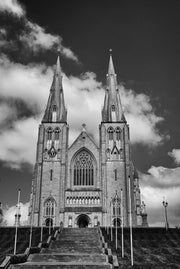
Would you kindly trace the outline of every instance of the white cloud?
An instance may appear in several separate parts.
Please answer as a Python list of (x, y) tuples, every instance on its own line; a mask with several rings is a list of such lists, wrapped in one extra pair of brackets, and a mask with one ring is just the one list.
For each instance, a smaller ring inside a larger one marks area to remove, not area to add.
[(153, 166), (148, 170), (148, 174), (142, 174), (143, 176), (143, 185), (153, 186), (154, 187), (161, 188), (165, 188), (180, 187), (180, 167), (174, 168), (166, 168), (161, 166), (157, 167)]
[(130, 126), (130, 130), (131, 142), (134, 143), (149, 144), (150, 146), (157, 145), (164, 140), (165, 137), (161, 134), (160, 133), (157, 128), (157, 124), (164, 120), (163, 119), (163, 118), (156, 115), (151, 104), (151, 102), (150, 97), (144, 94), (136, 94), (132, 89), (128, 90), (126, 89), (122, 86), (120, 86), (120, 89), (123, 107), (124, 107), (125, 113), (126, 118)]
[(16, 119), (16, 109), (5, 103), (1, 103), (0, 106), (0, 125), (7, 124), (7, 122), (11, 119)]
[(33, 23), (29, 21), (27, 21), (26, 24), (26, 29), (19, 38), (23, 43), (35, 52), (39, 51), (41, 49), (51, 49), (56, 43), (56, 45), (58, 44), (60, 39), (59, 38), (57, 35), (53, 35), (48, 33), (47, 34), (44, 28), (35, 23)]
[(62, 46), (62, 42), (60, 48), (61, 46), (61, 53), (67, 58), (69, 58), (77, 62), (78, 62), (78, 58), (71, 49), (66, 47)]
[[(23, 65), (12, 62), (5, 56), (0, 57), (0, 98), (23, 101), (36, 117), (36, 119), (30, 118), (24, 119), (19, 121), (15, 121), (13, 127), (8, 130), (2, 130), (1, 137), (2, 151), (0, 154), (0, 159), (9, 162), (11, 166), (19, 167), (22, 162), (27, 162), (31, 164), (34, 162), (32, 151), (34, 151), (36, 147), (37, 127), (45, 108), (53, 76), (52, 68), (48, 67), (44, 64), (35, 64)], [(73, 76), (67, 77), (64, 73), (63, 78), (63, 83), (65, 98), (65, 102), (68, 109), (68, 122), (70, 126), (70, 145), (81, 130), (82, 123), (86, 123), (87, 127), (87, 131), (94, 135), (97, 142), (98, 140), (98, 127), (101, 121), (101, 109), (104, 98), (104, 90), (101, 83), (96, 79), (96, 75), (91, 72), (88, 72), (78, 77)], [(142, 143), (146, 145), (154, 145), (163, 140), (163, 136), (157, 132), (156, 124), (163, 119), (156, 116), (150, 103), (150, 98), (143, 94), (136, 94), (131, 90), (127, 90), (121, 86), (122, 102), (125, 108), (125, 114), (130, 125), (131, 143)], [(26, 123), (27, 129), (36, 131), (31, 140), (28, 133), (23, 130)], [(11, 138), (11, 143), (7, 143), (6, 136), (11, 137), (12, 134), (16, 142), (13, 146), (13, 141)], [(23, 154), (23, 147), (24, 145), (26, 154)], [(25, 143), (26, 139), (32, 143)], [(4, 108), (0, 104), (0, 109), (3, 110)], [(10, 115), (16, 113), (9, 111)], [(18, 145), (17, 140), (21, 143)]]
[[(4, 210), (4, 219), (7, 223), (8, 226), (13, 226), (15, 223), (15, 214), (17, 213), (17, 209), (16, 206), (11, 206)], [(26, 224), (28, 220), (28, 214), (29, 202), (24, 204), (22, 203), (20, 203), (20, 212), (21, 216), (20, 220), (21, 224), (22, 225)]]
[[(75, 54), (70, 48), (66, 47), (62, 44), (62, 39), (59, 35), (48, 33), (46, 29), (35, 23), (29, 20), (26, 16), (24, 7), (16, 0), (0, 0), (0, 12), (8, 12), (14, 15), (19, 17), (23, 17), (23, 20), (21, 22), (21, 34), (18, 35), (18, 43), (21, 42), (21, 49), (28, 49), (32, 52), (37, 53), (42, 50), (50, 50), (59, 46), (61, 48), (61, 52), (65, 57), (78, 62), (78, 58)], [(17, 47), (17, 40), (10, 40), (11, 37), (7, 38), (9, 30), (4, 28), (0, 30), (0, 47), (11, 48), (16, 45)]]
[(174, 168), (174, 169), (162, 167), (157, 167), (153, 166), (148, 170), (148, 174), (140, 174), (140, 181), (142, 197), (142, 200), (144, 200), (147, 206), (148, 217), (150, 225), (154, 226), (158, 225), (159, 226), (164, 226), (164, 209), (162, 203), (164, 197), (168, 204), (168, 218), (169, 224), (173, 227), (179, 225), (180, 215), (179, 207), (180, 205), (179, 199), (180, 195), (180, 167)]
[(172, 152), (168, 152), (168, 155), (173, 158), (176, 164), (180, 164), (180, 149), (173, 149)]
[(25, 10), (20, 3), (16, 0), (1, 0), (0, 3), (0, 11), (12, 13), (12, 14), (17, 16), (20, 17), (25, 15)]
[(65, 47), (62, 43), (62, 39), (60, 36), (53, 34), (47, 33), (45, 29), (39, 25), (28, 20), (25, 20), (25, 28), (21, 35), (19, 36), (19, 40), (23, 43), (25, 47), (28, 47), (32, 52), (37, 53), (41, 50), (49, 50), (53, 48), (54, 47), (60, 47), (61, 52), (65, 57), (75, 61), (78, 62), (78, 58), (73, 51), (69, 48)]
[(46, 103), (50, 86), (50, 82), (53, 76), (52, 69), (43, 64), (36, 64), (24, 65), (12, 62), (4, 55), (1, 55), (0, 60), (0, 75), (1, 79), (0, 84), (0, 96), (4, 98), (10, 98), (23, 100), (29, 108), (34, 109), (38, 109), (40, 112), (44, 108)]
[(23, 120), (15, 121), (12, 127), (7, 130), (6, 130), (0, 134), (0, 149), (1, 147), (0, 155), (0, 159), (5, 162), (5, 164), (9, 166), (14, 169), (18, 169), (20, 168), (22, 164), (26, 163), (31, 164), (33, 165), (35, 160), (35, 152), (36, 148), (35, 146), (37, 141), (38, 123), (39, 121), (33, 118), (29, 118)]

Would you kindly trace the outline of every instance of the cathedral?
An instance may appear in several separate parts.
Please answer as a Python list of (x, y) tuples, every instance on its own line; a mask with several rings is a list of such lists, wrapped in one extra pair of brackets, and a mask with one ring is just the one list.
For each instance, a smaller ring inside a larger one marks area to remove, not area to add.
[(32, 183), (32, 187), (30, 199), (29, 218), (30, 223), (36, 226), (46, 225), (55, 226), (63, 225), (65, 227), (94, 227), (98, 225), (102, 226), (121, 225), (123, 220), (123, 226), (128, 227), (131, 222), (134, 227), (148, 226), (147, 215), (145, 211), (145, 206), (142, 206), (141, 201), (139, 182), (138, 174), (132, 162), (130, 145), (129, 126), (126, 120), (122, 107), (120, 95), (118, 87), (117, 78), (113, 63), (112, 55), (110, 54), (107, 77), (107, 83), (106, 87), (101, 121), (99, 125), (99, 143), (97, 144), (91, 136), (87, 133), (85, 124), (83, 124), (81, 133), (71, 145), (69, 145), (69, 126), (67, 120), (67, 111), (64, 97), (62, 75), (60, 60), (60, 56), (58, 56), (48, 100), (42, 121), (39, 127), (36, 160)]

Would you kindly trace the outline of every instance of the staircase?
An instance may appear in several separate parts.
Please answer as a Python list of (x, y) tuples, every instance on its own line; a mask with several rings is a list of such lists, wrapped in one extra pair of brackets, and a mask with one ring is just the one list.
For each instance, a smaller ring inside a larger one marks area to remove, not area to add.
[(54, 240), (48, 249), (42, 249), (41, 253), (37, 254), (31, 254), (28, 259), (27, 263), (12, 265), (11, 268), (14, 269), (22, 268), (29, 269), (33, 268), (44, 269), (59, 268), (66, 269), (70, 268), (75, 269), (89, 269), (87, 268), (96, 269), (109, 269), (114, 267), (108, 262), (108, 257), (104, 254), (99, 234), (97, 228), (64, 228), (61, 234), (59, 234), (55, 242)]

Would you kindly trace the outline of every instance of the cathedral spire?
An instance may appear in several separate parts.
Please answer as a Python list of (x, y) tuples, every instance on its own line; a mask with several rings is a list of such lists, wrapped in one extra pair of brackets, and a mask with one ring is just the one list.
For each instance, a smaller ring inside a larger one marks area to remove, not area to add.
[(67, 111), (65, 106), (63, 89), (62, 82), (62, 72), (60, 62), (60, 54), (58, 49), (58, 55), (56, 65), (54, 72), (54, 75), (52, 84), (50, 90), (48, 101), (45, 112), (42, 122), (66, 122), (67, 120)]
[(112, 56), (112, 49), (110, 49), (110, 54), (108, 70), (107, 77), (107, 89), (105, 94), (104, 105), (103, 109), (102, 110), (102, 121), (105, 122), (115, 122), (124, 121), (124, 116), (122, 107), (121, 102), (119, 91), (117, 83), (117, 78), (114, 67)]
[(114, 63), (113, 65), (112, 54), (112, 49), (108, 50), (110, 51), (110, 55), (109, 64), (108, 71), (108, 75), (113, 75), (114, 74), (115, 76)]

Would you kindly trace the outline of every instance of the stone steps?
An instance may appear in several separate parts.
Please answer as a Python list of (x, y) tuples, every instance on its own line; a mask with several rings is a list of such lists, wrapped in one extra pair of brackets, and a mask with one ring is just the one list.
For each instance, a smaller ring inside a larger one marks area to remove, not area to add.
[(41, 253), (37, 254), (31, 254), (29, 257), (27, 262), (22, 264), (16, 264), (11, 266), (11, 269), (16, 269), (20, 268), (29, 269), (56, 269), (54, 268), (63, 269), (110, 269), (114, 267), (108, 262), (108, 256), (103, 253), (102, 244), (101, 246), (100, 237), (97, 228), (88, 228), (84, 229), (72, 228), (63, 229), (62, 233), (58, 235), (57, 239), (51, 243), (49, 248), (42, 249)]
[(13, 265), (12, 269), (18, 269), (22, 268), (29, 269), (36, 269), (34, 268), (43, 269), (81, 269), (88, 269), (86, 268), (93, 269), (112, 269), (112, 265), (105, 263), (93, 263), (83, 262), (85, 263), (79, 262), (64, 262), (66, 263), (60, 262), (51, 262), (47, 263), (47, 262), (42, 263), (44, 262), (34, 263), (28, 262), (25, 264), (21, 264)]
[(91, 254), (92, 252), (92, 254), (99, 253), (99, 254), (103, 252), (102, 251), (100, 248), (94, 247), (95, 248), (91, 247), (88, 247), (88, 246), (80, 248), (81, 247), (78, 247), (78, 251), (76, 247), (70, 246), (62, 246), (62, 247), (50, 249), (45, 249), (44, 248), (43, 253), (49, 253), (53, 252), (58, 253), (68, 253), (66, 252), (76, 253), (78, 252), (79, 254), (83, 253), (87, 253)]
[(39, 262), (39, 261), (43, 262), (47, 261), (50, 262), (54, 261), (61, 262), (72, 262), (75, 260), (78, 262), (84, 262), (88, 260), (90, 262), (107, 262), (107, 259), (105, 255), (103, 254), (91, 254), (91, 255), (82, 253), (84, 254), (79, 255), (79, 253), (73, 253), (75, 254), (69, 253), (63, 254), (51, 253), (49, 254), (38, 254), (30, 255), (29, 260), (29, 261), (34, 262)]

